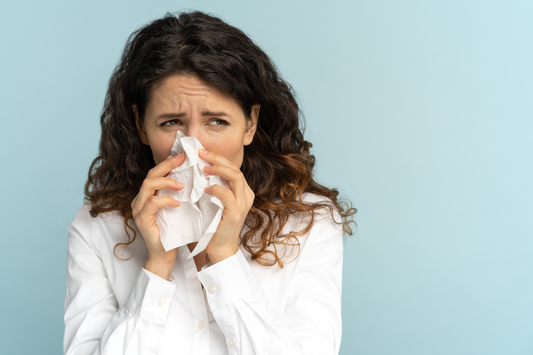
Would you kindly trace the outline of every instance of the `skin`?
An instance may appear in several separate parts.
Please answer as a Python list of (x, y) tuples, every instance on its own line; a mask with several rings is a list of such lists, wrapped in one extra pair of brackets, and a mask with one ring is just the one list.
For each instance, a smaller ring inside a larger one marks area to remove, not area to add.
[[(184, 153), (168, 159), (178, 129), (186, 135), (196, 137), (206, 149), (198, 151), (199, 157), (213, 165), (203, 169), (207, 174), (218, 175), (229, 181), (229, 189), (216, 185), (206, 189), (207, 193), (218, 197), (224, 205), (222, 220), (205, 251), (194, 258), (198, 269), (206, 264), (206, 254), (213, 265), (235, 254), (239, 248), (239, 236), (246, 217), (254, 199), (254, 195), (240, 170), (244, 154), (244, 146), (249, 145), (252, 141), (256, 131), (260, 105), (253, 105), (250, 117), (245, 117), (244, 112), (234, 100), (223, 95), (209, 86), (196, 76), (174, 75), (165, 79), (153, 89), (142, 123), (138, 116), (137, 107), (133, 105), (139, 135), (143, 143), (150, 146), (156, 166), (148, 172), (139, 192), (132, 203), (133, 216), (136, 224), (145, 241), (148, 251), (148, 256), (145, 269), (165, 279), (169, 279), (175, 264), (178, 248), (165, 252), (160, 240), (160, 232), (155, 222), (155, 215), (159, 208), (170, 206), (179, 208), (180, 202), (169, 196), (156, 196), (157, 191), (166, 188), (176, 190), (182, 189), (184, 185), (166, 176), (170, 171), (183, 163), (185, 159)], [(191, 250), (195, 245), (187, 245)]]

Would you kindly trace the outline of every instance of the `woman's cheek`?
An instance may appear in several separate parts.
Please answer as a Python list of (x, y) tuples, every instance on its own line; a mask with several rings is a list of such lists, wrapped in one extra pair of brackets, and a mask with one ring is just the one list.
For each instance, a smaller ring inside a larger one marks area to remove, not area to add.
[(175, 138), (171, 140), (169, 139), (160, 140), (159, 142), (155, 141), (154, 140), (154, 144), (151, 144), (152, 153), (155, 161), (156, 165), (167, 159), (169, 157)]

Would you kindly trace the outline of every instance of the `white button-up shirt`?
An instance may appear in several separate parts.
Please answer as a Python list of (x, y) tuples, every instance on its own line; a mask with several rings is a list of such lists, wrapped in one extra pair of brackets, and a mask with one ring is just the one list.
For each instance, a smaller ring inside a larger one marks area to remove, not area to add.
[[(323, 212), (307, 235), (300, 237), (300, 252), (286, 257), (283, 268), (263, 266), (251, 260), (249, 253), (243, 248), (234, 255), (214, 265), (206, 264), (199, 273), (187, 247), (180, 247), (170, 282), (162, 279), (144, 269), (147, 253), (143, 238), (137, 230), (137, 239), (119, 255), (123, 257), (132, 256), (128, 261), (118, 260), (112, 252), (116, 243), (128, 241), (122, 219), (117, 212), (102, 214), (93, 219), (89, 214), (89, 205), (85, 204), (75, 216), (69, 227), (67, 275), (64, 317), (65, 321), (64, 354), (107, 354), (111, 355), (132, 354), (188, 354), (209, 355), (228, 354), (319, 355), (338, 354), (341, 338), (341, 294), (343, 247), (341, 226), (333, 221), (328, 212)], [(292, 218), (285, 228), (294, 228), (296, 218)], [(316, 200), (317, 196), (307, 195), (306, 200)]]

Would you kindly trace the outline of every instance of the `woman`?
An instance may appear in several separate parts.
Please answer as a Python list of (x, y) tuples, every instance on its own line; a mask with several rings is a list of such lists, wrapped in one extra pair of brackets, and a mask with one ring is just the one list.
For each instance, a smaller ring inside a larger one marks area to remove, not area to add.
[[(199, 12), (191, 12), (156, 20), (132, 34), (110, 82), (101, 119), (102, 133), (98, 156), (91, 166), (86, 188), (87, 203), (78, 211), (69, 228), (64, 349), (69, 354), (337, 354), (340, 346), (341, 321), (342, 233), (352, 233), (349, 224), (356, 209), (341, 206), (336, 191), (317, 184), (312, 177), (314, 160), (299, 128), (299, 110), (290, 88), (279, 76), (266, 54), (242, 32), (218, 19)], [(205, 192), (219, 198), (224, 206), (222, 220), (205, 250), (189, 260), (194, 244), (167, 251), (162, 246), (155, 215), (163, 207), (179, 208), (180, 202), (169, 196), (159, 196), (156, 192), (162, 189), (180, 190), (184, 186), (165, 175), (185, 161), (183, 154), (167, 158), (178, 130), (199, 140), (205, 149), (198, 152), (200, 158), (211, 164), (204, 172), (227, 179), (230, 189), (215, 184)]]

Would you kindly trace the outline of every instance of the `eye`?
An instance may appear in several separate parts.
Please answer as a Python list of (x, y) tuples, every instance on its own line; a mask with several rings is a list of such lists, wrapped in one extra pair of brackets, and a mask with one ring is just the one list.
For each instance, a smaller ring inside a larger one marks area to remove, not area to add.
[(221, 119), (215, 119), (209, 122), (210, 125), (219, 126), (228, 126), (229, 124), (229, 122), (225, 120)]
[(172, 120), (166, 121), (160, 124), (160, 126), (170, 126), (180, 124), (182, 123), (178, 120), (174, 119)]

